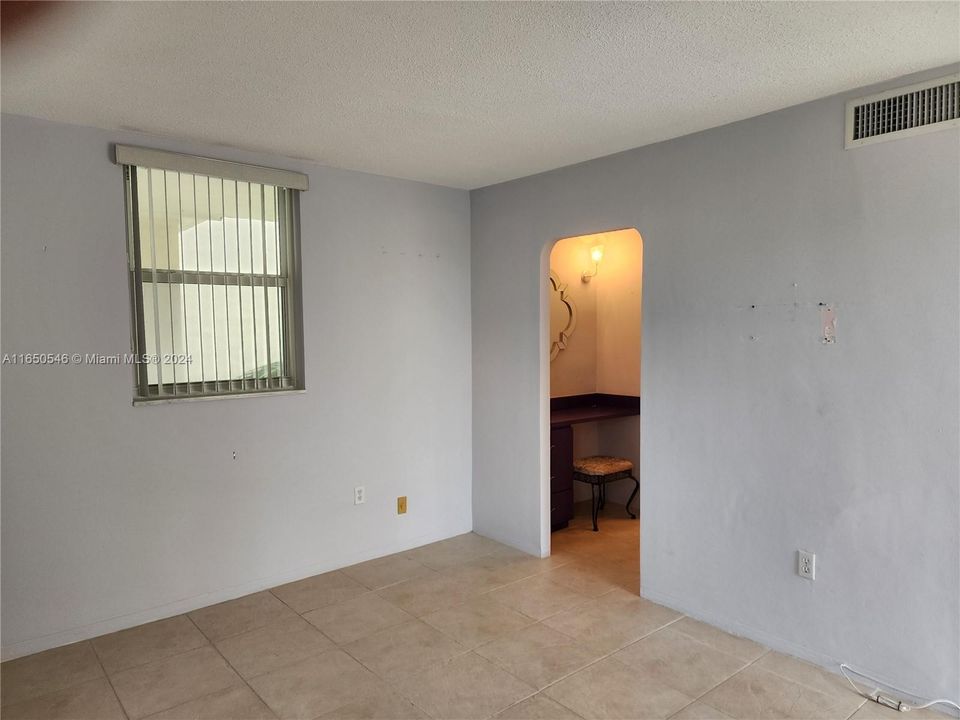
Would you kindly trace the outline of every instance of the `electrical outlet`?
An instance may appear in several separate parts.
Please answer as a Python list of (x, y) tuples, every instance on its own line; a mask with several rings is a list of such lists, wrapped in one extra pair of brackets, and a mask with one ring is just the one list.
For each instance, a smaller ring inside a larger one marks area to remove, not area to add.
[(397, 514), (405, 514), (407, 511), (407, 496), (401, 496), (397, 498)]
[(800, 576), (811, 580), (815, 580), (815, 566), (816, 554), (802, 550), (798, 550), (798, 559), (797, 572)]
[(365, 490), (364, 486), (355, 486), (354, 504), (356, 505), (365, 504)]

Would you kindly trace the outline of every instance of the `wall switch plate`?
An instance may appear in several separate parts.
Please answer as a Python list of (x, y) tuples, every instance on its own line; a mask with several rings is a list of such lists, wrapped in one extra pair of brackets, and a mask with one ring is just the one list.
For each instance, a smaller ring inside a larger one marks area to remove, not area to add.
[(797, 557), (798, 557), (797, 574), (810, 580), (815, 580), (815, 564), (816, 554), (802, 550), (798, 550)]
[(365, 504), (365, 490), (364, 486), (356, 486), (354, 492), (354, 504), (356, 505)]
[(397, 498), (397, 514), (405, 514), (407, 511), (407, 496), (401, 496)]

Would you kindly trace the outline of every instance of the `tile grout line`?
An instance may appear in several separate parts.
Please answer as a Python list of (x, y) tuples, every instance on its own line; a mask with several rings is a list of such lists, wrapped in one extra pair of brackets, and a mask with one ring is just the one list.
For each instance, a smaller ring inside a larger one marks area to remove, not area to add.
[(106, 670), (94, 643), (93, 643), (92, 639), (87, 641), (88, 642), (95, 657), (115, 697), (123, 715), (127, 720), (131, 719), (117, 692), (112, 679)]
[[(366, 664), (359, 658), (352, 654), (345, 646), (354, 641), (342, 644), (343, 646), (333, 641), (336, 647), (370, 673), (381, 682), (385, 683), (392, 690), (400, 697), (428, 717), (436, 719), (424, 708), (419, 705), (412, 699), (400, 691), (400, 690), (391, 680), (377, 672)], [(411, 620), (403, 622), (419, 622), (439, 632), (452, 640), (462, 647), (465, 647), (455, 639), (442, 631), (425, 622), (421, 616), (417, 616), (389, 599), (380, 596), (377, 590), (370, 589), (386, 602), (395, 607), (411, 615)], [(452, 657), (438, 663), (430, 665), (422, 669), (417, 671), (414, 675), (448, 664), (453, 661), (473, 652), (471, 649), (464, 649), (464, 652), (459, 652)], [(437, 575), (444, 575), (443, 570), (434, 569), (411, 558), (408, 558)], [(358, 638), (355, 641), (361, 640), (383, 631), (393, 629), (402, 622), (394, 625)], [(417, 579), (418, 576), (415, 576), (377, 589), (383, 589), (411, 580)], [(320, 720), (316, 718), (313, 720)], [(457, 605), (450, 607), (456, 607)]]
[[(457, 608), (495, 591), (538, 575), (549, 570), (545, 569), (526, 576), (472, 595), (462, 602), (433, 610), (421, 616), (414, 615), (409, 611), (388, 598), (380, 597), (386, 602), (411, 615), (411, 621), (418, 621), (448, 638), (462, 647), (464, 650), (447, 659), (437, 663), (433, 663), (413, 673), (415, 675), (442, 667), (470, 654), (485, 662), (492, 662), (474, 652), (477, 648), (496, 640), (496, 638), (472, 648), (467, 648), (459, 640), (443, 630), (427, 622), (424, 618), (431, 614)], [(379, 679), (393, 689), (405, 700), (429, 717), (434, 717), (423, 708), (399, 690), (392, 680), (378, 673), (372, 668), (368, 666), (359, 658), (355, 656), (345, 647), (336, 646)], [(464, 565), (479, 560), (495, 556), (498, 551), (494, 551), (471, 559), (465, 562), (446, 566), (442, 568), (432, 568), (422, 563), (419, 564), (439, 576), (450, 577)], [(540, 623), (537, 619), (497, 603), (506, 609), (516, 612), (523, 617), (531, 621), (527, 627)], [(503, 668), (499, 668), (527, 686), (532, 687), (527, 682), (522, 680)], [(377, 591), (407, 581), (401, 580), (373, 591)], [(534, 692), (520, 700), (519, 703), (539, 693), (534, 687)], [(407, 580), (414, 580), (419, 578), (415, 575)], [(508, 708), (502, 708), (496, 712), (501, 712)], [(370, 633), (367, 637), (377, 633)], [(388, 627), (382, 630), (392, 629)]]
[[(792, 683), (798, 685), (805, 690), (814, 692), (830, 699), (830, 695), (825, 692), (803, 682), (798, 679), (789, 677), (772, 669), (761, 667), (759, 670), (773, 675), (778, 678)], [(858, 712), (869, 701), (861, 696), (861, 702), (857, 707), (847, 718), (847, 720)], [(768, 648), (767, 651), (754, 662), (758, 662), (764, 657), (774, 652), (774, 650)], [(826, 672), (824, 669), (810, 663), (805, 663), (817, 670)], [(797, 659), (800, 662), (806, 662), (801, 660)]]
[[(307, 621), (311, 626), (316, 628), (323, 636), (331, 641), (334, 645), (334, 649), (339, 650), (356, 662), (362, 667), (369, 672), (380, 681), (384, 683), (389, 687), (395, 691), (401, 697), (406, 701), (430, 718), (434, 718), (426, 710), (422, 708), (410, 699), (401, 693), (399, 691), (388, 679), (382, 676), (369, 667), (358, 658), (348, 651), (345, 646), (351, 643), (371, 636), (380, 632), (393, 629), (399, 625), (408, 622), (415, 621), (419, 621), (424, 622), (418, 617), (414, 616), (410, 613), (394, 603), (388, 599), (383, 597), (376, 593), (376, 591), (371, 589), (370, 592), (375, 594), (389, 604), (399, 609), (404, 612), (406, 612), (411, 615), (411, 619), (402, 621), (401, 623), (397, 623), (368, 634), (342, 644), (338, 643), (331, 638), (325, 634), (318, 628), (307, 620)], [(331, 603), (333, 604), (322, 606), (305, 612), (310, 612), (327, 607), (331, 607), (341, 603)], [(331, 650), (326, 650), (309, 656), (310, 657), (315, 657)], [(417, 563), (434, 573), (439, 575), (438, 571), (433, 570), (424, 565)], [(392, 584), (384, 587), (388, 587), (407, 581), (405, 580), (401, 580)], [(451, 660), (455, 659), (456, 657), (460, 657), (466, 653), (461, 653), (450, 659)], [(340, 706), (339, 708), (335, 708), (328, 712), (334, 712), (344, 706)], [(295, 612), (291, 606), (286, 606)], [(319, 720), (319, 717), (312, 719), (315, 720)], [(407, 579), (417, 579), (415, 577)], [(282, 602), (284, 601), (279, 599), (281, 598), (276, 598)], [(300, 618), (304, 617), (301, 613)], [(282, 667), (288, 667), (287, 665)], [(344, 705), (349, 704), (348, 702)], [(364, 583), (359, 583), (362, 585)], [(444, 662), (440, 664), (445, 664)], [(344, 602), (350, 602), (349, 601)]]
[[(522, 578), (505, 583), (472, 595), (463, 601), (435, 609), (416, 617), (420, 619), (432, 613), (459, 607), (475, 599), (492, 593), (530, 579), (536, 577), (542, 576), (551, 571), (562, 568), (574, 562), (574, 559), (555, 567), (547, 568), (542, 569)], [(445, 568), (433, 571), (438, 574), (449, 578), (457, 569), (470, 562), (487, 557), (491, 557), (496, 554), (496, 551), (488, 555), (483, 556), (479, 558), (475, 558), (460, 565), (452, 565)], [(589, 602), (597, 599), (617, 589), (620, 586), (614, 586), (595, 596), (590, 596), (581, 604), (585, 605)], [(547, 578), (549, 582), (553, 582), (564, 589), (574, 593), (584, 594), (579, 591)], [(581, 605), (575, 605), (554, 613), (554, 615), (574, 609), (581, 606)], [(525, 614), (520, 611), (505, 606), (521, 614)], [(398, 605), (402, 609), (409, 613), (410, 611)], [(382, 598), (390, 602), (389, 598)], [(530, 618), (538, 622), (537, 618)], [(418, 578), (410, 578), (412, 580)], [(395, 585), (400, 583), (393, 583)]]
[[(411, 699), (401, 692), (394, 682), (367, 665), (359, 658), (355, 656), (345, 647), (338, 646), (339, 649), (373, 675), (379, 680), (384, 683), (405, 700), (429, 717), (434, 718), (431, 714), (421, 707)], [(432, 664), (413, 673), (410, 675), (416, 675), (427, 670), (443, 666), (471, 652), (473, 652), (468, 649), (463, 652), (458, 653), (452, 657), (438, 663)], [(372, 633), (364, 637), (369, 637), (376, 633)]]
[[(779, 678), (793, 683), (799, 685), (805, 689), (830, 697), (828, 693), (796, 678), (790, 677), (771, 668), (761, 667), (761, 671), (774, 675)], [(787, 657), (808, 665), (816, 671), (827, 673), (828, 671), (824, 668), (788, 655), (784, 655)], [(855, 693), (862, 699), (861, 705), (856, 709), (859, 710), (868, 700), (858, 693)], [(763, 657), (776, 651), (769, 648), (765, 654), (756, 660), (759, 661)], [(831, 677), (836, 677), (836, 676), (830, 673)], [(848, 689), (843, 687), (844, 691)]]
[[(428, 611), (420, 615), (415, 615), (412, 611), (405, 608), (386, 597), (379, 595), (379, 591), (374, 591), (383, 599), (410, 614), (417, 619), (422, 619), (428, 615), (435, 613), (460, 607), (479, 598), (494, 592), (539, 575), (546, 570), (522, 578), (478, 592), (472, 593), (465, 599), (459, 602), (449, 605), (442, 606)], [(443, 571), (435, 571), (439, 575), (449, 578), (452, 574), (448, 574)], [(523, 614), (521, 611), (515, 610), (514, 611)], [(412, 578), (409, 580), (414, 580), (419, 578)], [(503, 605), (494, 599), (493, 601)], [(395, 586), (400, 583), (394, 583)]]
[[(612, 656), (624, 648), (637, 642), (677, 622), (687, 616), (681, 616), (651, 631), (632, 641), (623, 647), (617, 648), (602, 656), (576, 669), (538, 689), (533, 694), (522, 699), (515, 704), (522, 702), (538, 694), (542, 693), (547, 689), (607, 659), (615, 659)], [(489, 660), (483, 656), (478, 655), (482, 659), (486, 660), (513, 677), (523, 683), (529, 685), (529, 683), (498, 663), (494, 660)], [(556, 702), (580, 717), (582, 717), (573, 709), (566, 705), (560, 700), (551, 696), (547, 695), (548, 698)], [(580, 640), (559, 630), (555, 631), (577, 642)], [(555, 630), (549, 626), (545, 625), (545, 627)], [(506, 708), (497, 712), (502, 712), (508, 708)]]
[[(68, 691), (101, 678), (96, 677), (70, 684), (61, 688), (23, 699), (16, 702), (0, 704), (0, 716), (2, 716), (2, 709), (6, 708), (9, 713), (9, 708), (26, 703), (33, 702), (47, 698), (58, 693)], [(89, 645), (101, 670), (103, 679), (107, 680), (125, 718), (129, 720), (129, 716), (118, 696), (109, 675), (105, 669), (93, 643), (91, 638), (40, 652), (47, 652), (65, 647), (85, 644)], [(20, 657), (27, 658), (41, 653), (36, 653)], [(15, 658), (5, 662), (14, 662), (22, 658)]]
[[(391, 630), (401, 624), (408, 622), (415, 622), (417, 621), (443, 634), (448, 637), (450, 636), (436, 628), (423, 621), (422, 617), (416, 616), (411, 613), (387, 598), (384, 598), (378, 594), (374, 589), (369, 591), (376, 594), (389, 604), (411, 615), (410, 620), (404, 620), (403, 623), (398, 623), (376, 631), (342, 644), (338, 643), (328, 636), (323, 634), (321, 630), (311, 623), (309, 624), (333, 643), (334, 647), (308, 656), (309, 657), (315, 657), (326, 652), (333, 650), (339, 650), (356, 662), (380, 681), (386, 684), (397, 693), (405, 700), (429, 717), (432, 717), (426, 710), (418, 705), (409, 698), (402, 694), (390, 680), (384, 676), (378, 673), (372, 668), (365, 664), (362, 660), (351, 653), (346, 647), (347, 645), (378, 633)], [(470, 652), (471, 652), (470, 648), (465, 650), (446, 660), (436, 664), (432, 664), (425, 668), (416, 672), (420, 672), (444, 665)], [(293, 612), (298, 614), (298, 616), (302, 618), (303, 616), (277, 596), (272, 593), (272, 589), (268, 589), (269, 592)], [(330, 607), (340, 603), (333, 603), (328, 605), (323, 606), (306, 611), (304, 614), (326, 607)], [(441, 572), (428, 567), (421, 563), (421, 567), (425, 567), (433, 573), (438, 575), (442, 574)], [(384, 587), (389, 587), (406, 581), (405, 579)], [(288, 665), (284, 665), (283, 667), (287, 667), (303, 660), (302, 659), (293, 662)], [(417, 579), (416, 577), (408, 578), (410, 580)], [(457, 642), (454, 638), (450, 638), (456, 642)], [(277, 668), (278, 670), (283, 668)]]
[[(540, 690), (519, 678), (503, 668), (498, 668), (528, 687), (533, 687), (534, 692), (522, 698), (517, 702), (500, 709), (491, 714), (486, 720), (488, 720), (505, 711), (510, 707), (530, 699), (534, 697), (540, 693)], [(481, 656), (477, 655), (482, 661), (491, 662)]]
[[(309, 623), (312, 628), (313, 628), (332, 644), (332, 646), (316, 652), (311, 653), (303, 657), (286, 663), (278, 667), (251, 677), (250, 679), (255, 679), (271, 673), (282, 670), (309, 659), (317, 657), (326, 653), (339, 650), (356, 662), (382, 682), (384, 682), (392, 688), (395, 688), (388, 680), (377, 673), (366, 665), (358, 658), (351, 654), (344, 646), (350, 643), (339, 644), (310, 622), (304, 619), (302, 615), (295, 610), (281, 599), (278, 597), (276, 598), (299, 617)], [(230, 662), (215, 645), (213, 641), (208, 639), (209, 643), (214, 649), (224, 660), (227, 664), (253, 693), (257, 696), (272, 713), (276, 714), (272, 706), (253, 688), (248, 679), (241, 674)], [(224, 639), (239, 637), (246, 634), (260, 630), (270, 625), (281, 621), (274, 621), (263, 626), (249, 630), (245, 632), (231, 635)], [(335, 605), (340, 603), (330, 603), (332, 604), (322, 606), (305, 611), (304, 614)], [(429, 714), (403, 695), (403, 698), (429, 716)], [(215, 691), (215, 693), (210, 693), (200, 697), (207, 697), (220, 691)], [(329, 711), (332, 712), (343, 707), (342, 705)], [(382, 629), (389, 630), (397, 626), (395, 625)], [(455, 657), (459, 657), (465, 653), (460, 653)], [(419, 620), (419, 618), (413, 618), (412, 619)], [(343, 703), (345, 705), (350, 703)]]
[[(533, 686), (498, 663), (494, 660), (490, 660), (475, 652), (477, 649), (503, 638), (494, 638), (486, 642), (469, 649), (464, 653), (459, 654), (454, 657), (442, 662), (423, 669), (417, 672), (425, 672), (428, 670), (443, 666), (467, 654), (472, 654), (482, 660), (490, 663), (528, 687), (534, 687), (534, 692), (527, 696), (508, 706), (497, 711), (498, 714), (541, 693), (548, 688), (575, 674), (584, 670), (608, 658), (624, 648), (617, 648), (610, 652), (548, 684), (541, 688)], [(527, 576), (487, 590), (472, 596), (464, 601), (445, 608), (441, 608), (431, 612), (438, 612), (462, 606), (471, 601), (488, 594), (531, 578), (545, 574), (551, 570), (563, 567), (575, 561), (574, 559), (552, 568), (546, 568)], [(583, 603), (566, 608), (543, 619), (548, 619), (564, 612), (577, 609), (582, 608), (604, 596), (615, 591), (619, 587), (613, 587), (595, 596), (585, 599)], [(682, 619), (685, 616), (681, 614), (669, 622), (662, 625), (632, 641), (627, 644), (632, 644)], [(476, 560), (495, 555), (496, 551), (480, 557), (472, 559), (460, 565), (448, 566), (445, 570), (451, 573), (463, 565)], [(507, 608), (516, 612), (525, 617), (529, 618), (534, 621), (526, 627), (531, 627), (538, 624), (543, 624), (543, 620), (539, 620), (526, 615), (520, 611), (511, 608)], [(426, 623), (422, 618), (426, 616), (418, 616), (416, 619), (433, 628), (455, 641), (458, 642), (455, 638), (439, 628), (435, 628), (430, 623)], [(572, 712), (579, 717), (583, 717), (557, 700), (548, 695), (547, 697), (561, 705)], [(558, 630), (556, 631), (577, 642), (580, 640)], [(562, 587), (573, 592), (577, 591), (558, 583)], [(384, 678), (382, 679), (393, 687), (392, 683)], [(441, 574), (446, 574), (444, 570), (436, 570)], [(555, 630), (547, 625), (543, 626)], [(389, 599), (383, 598), (389, 602)], [(427, 616), (432, 613), (426, 613)]]
[[(414, 621), (418, 621), (442, 634), (464, 647), (456, 638), (440, 629), (426, 622), (423, 618), (433, 613), (460, 607), (487, 594), (546, 572), (552, 568), (547, 568), (527, 576), (472, 595), (462, 602), (449, 606), (436, 609), (421, 616), (414, 615), (404, 608), (387, 598), (381, 598), (394, 606), (412, 615)], [(520, 678), (475, 652), (476, 648), (467, 648), (450, 658), (435, 664), (431, 664), (417, 671), (414, 675), (445, 666), (467, 655), (473, 655), (482, 661), (490, 663), (528, 687), (533, 687), (533, 692), (517, 702), (522, 702), (535, 696), (541, 691)], [(379, 679), (390, 687), (408, 702), (429, 717), (434, 717), (410, 698), (400, 691), (394, 682), (378, 673), (352, 654), (345, 648), (340, 648), (348, 655)], [(441, 576), (449, 577), (465, 564), (493, 556), (499, 551), (495, 550), (462, 563), (451, 565), (441, 568), (432, 568), (420, 562), (420, 564)], [(531, 620), (529, 627), (541, 622), (518, 611), (514, 611), (522, 616)], [(495, 712), (502, 712), (518, 703), (514, 703)], [(406, 581), (402, 580), (387, 587)], [(478, 648), (489, 643), (481, 643)], [(418, 578), (414, 577), (408, 579), (413, 580)], [(489, 641), (495, 642), (496, 638)]]
[[(469, 597), (464, 601), (448, 606), (441, 607), (419, 616), (414, 615), (413, 617), (418, 620), (443, 633), (455, 641), (459, 642), (455, 637), (425, 620), (430, 615), (437, 613), (451, 610), (462, 607), (469, 603), (509, 586), (537, 577), (548, 570), (539, 573), (535, 573), (531, 575), (491, 589)], [(621, 588), (613, 587), (595, 596), (584, 596), (583, 601), (562, 609), (543, 618), (538, 618), (528, 615), (521, 610), (511, 607), (493, 598), (489, 599), (504, 608), (517, 614), (531, 621), (527, 627), (538, 624), (542, 624), (544, 621), (562, 613), (571, 611), (586, 607), (589, 603), (594, 602), (605, 596)], [(470, 649), (473, 650), (496, 641), (500, 638), (493, 638)], [(387, 602), (392, 604), (405, 612), (411, 613), (395, 603), (388, 598), (382, 598)], [(561, 585), (566, 590), (577, 593), (576, 591)], [(681, 618), (678, 618), (667, 624), (671, 624)], [(558, 630), (562, 634), (567, 635)]]
[[(125, 666), (115, 671), (113, 674), (119, 674), (146, 666), (156, 662), (159, 662), (195, 651), (212, 644), (208, 637), (197, 629), (203, 641), (201, 644), (144, 662), (137, 662), (131, 665)], [(170, 617), (136, 626), (93, 638), (88, 641), (92, 644), (95, 640), (112, 635), (138, 629), (154, 623), (164, 622), (181, 617), (181, 615), (176, 615)], [(187, 617), (187, 613), (183, 613), (182, 617)], [(94, 650), (96, 653), (96, 648), (94, 644)], [(192, 624), (192, 619), (188, 619)]]
[[(688, 616), (681, 615), (667, 623), (633, 640), (623, 647), (617, 648), (595, 660), (555, 680), (541, 688), (534, 694), (539, 694), (551, 687), (574, 675), (587, 669), (607, 659), (611, 659), (620, 662), (613, 656), (624, 649), (678, 622)], [(692, 699), (690, 703), (679, 709), (678, 713), (690, 705), (698, 701), (708, 693), (744, 670), (769, 652), (769, 648), (766, 651), (752, 661), (745, 664), (734, 673), (697, 696)], [(587, 602), (558, 612), (543, 619), (547, 619), (563, 612), (583, 607), (589, 603), (589, 599)], [(518, 679), (522, 681), (522, 679), (514, 675), (509, 670), (493, 660), (494, 664)], [(613, 588), (591, 599), (595, 600), (608, 594), (614, 591), (617, 588)], [(576, 714), (578, 714), (571, 708), (569, 708), (560, 701), (548, 695), (546, 696), (562, 705)], [(576, 641), (578, 639), (558, 630), (562, 634)], [(496, 641), (496, 639), (478, 646), (479, 648)], [(694, 638), (690, 638), (708, 647), (710, 646)], [(526, 698), (513, 704), (515, 705), (529, 698)], [(536, 624), (543, 624), (543, 620), (539, 620)], [(543, 626), (550, 628), (549, 624)], [(626, 667), (630, 667), (621, 662)]]
[[(274, 669), (279, 670), (303, 661), (335, 650), (339, 650), (356, 662), (382, 682), (386, 683), (390, 687), (395, 689), (393, 685), (385, 678), (381, 676), (368, 667), (357, 658), (352, 655), (349, 651), (324, 633), (318, 628), (307, 620), (303, 618), (303, 615), (309, 612), (331, 606), (340, 603), (332, 603), (308, 610), (303, 613), (300, 613), (273, 592), (274, 588), (267, 588), (265, 591), (267, 592), (292, 612), (298, 617), (305, 620), (313, 628), (323, 637), (332, 643), (332, 647), (307, 655), (307, 656), (283, 665), (283, 666)], [(188, 613), (183, 613), (191, 623), (204, 638), (209, 646), (215, 651), (240, 680), (268, 709), (275, 717), (279, 717), (272, 706), (260, 695), (250, 683), (247, 678), (242, 675), (237, 669), (223, 654), (212, 639), (207, 636), (199, 627), (193, 619)], [(201, 696), (173, 706), (156, 711), (161, 712), (175, 708), (187, 703), (202, 699), (223, 691), (222, 689)], [(222, 640), (241, 636), (251, 632), (254, 632), (275, 623), (280, 621), (275, 621), (256, 628), (253, 628), (247, 631), (231, 635), (220, 639)], [(364, 594), (371, 593), (376, 593), (375, 589), (370, 588), (359, 581), (352, 578), (344, 572), (343, 574), (367, 590)], [(401, 694), (402, 697), (412, 705), (429, 717), (433, 717), (411, 700)], [(433, 569), (421, 563), (417, 563), (421, 566), (436, 574), (440, 574), (439, 571)], [(257, 677), (268, 674), (275, 670), (272, 670), (253, 677)], [(460, 657), (470, 651), (468, 649), (466, 652), (458, 654), (456, 657)], [(129, 717), (126, 712), (121, 703), (120, 704), (122, 709), (126, 717)], [(302, 579), (305, 580), (314, 577), (318, 577), (319, 575), (315, 575)], [(329, 572), (341, 572), (341, 569), (337, 569)], [(392, 584), (394, 585), (405, 581), (404, 579)], [(391, 602), (385, 598), (381, 598), (388, 602)], [(396, 607), (398, 607), (394, 603), (390, 603)], [(326, 574), (327, 573), (320, 573), (320, 575)], [(334, 708), (333, 710), (340, 709), (338, 708)], [(421, 618), (413, 618), (418, 620)], [(104, 669), (104, 673), (106, 676), (106, 672)], [(175, 655), (170, 657), (177, 657)], [(114, 694), (116, 695), (115, 689)], [(117, 698), (119, 703), (119, 698)], [(296, 582), (300, 581), (292, 581)]]
[[(197, 631), (203, 639), (204, 643), (194, 647), (162, 657), (152, 660), (125, 667), (117, 671), (116, 674), (120, 674), (132, 670), (139, 669), (158, 662), (165, 662), (210, 646), (227, 664), (242, 681), (246, 682), (242, 675), (229, 663), (219, 650), (214, 643), (199, 627), (188, 613), (183, 613), (182, 616), (186, 618)], [(90, 643), (105, 675), (109, 682), (128, 720), (132, 720), (121, 702), (113, 684), (113, 679), (103, 666), (101, 660), (91, 639)], [(158, 710), (149, 714), (151, 715), (169, 710), (194, 701), (205, 698), (220, 692), (226, 689), (213, 691), (172, 706)], [(243, 632), (228, 636), (221, 639), (227, 639), (241, 636), (250, 632), (254, 632), (274, 623), (268, 623), (266, 625)], [(173, 616), (169, 618), (164, 619), (166, 620), (172, 619), (181, 616)], [(134, 626), (134, 628), (128, 628), (131, 630), (141, 626)], [(158, 623), (163, 621), (154, 621)]]
[[(398, 580), (379, 587), (374, 588), (367, 585), (344, 571), (352, 567), (356, 567), (356, 565), (351, 565), (330, 572), (341, 572), (348, 577), (363, 586), (367, 588), (369, 592), (377, 593), (379, 591), (410, 580), (416, 579), (423, 576), (415, 575)], [(440, 574), (440, 572), (414, 560), (406, 558), (411, 562), (426, 570), (435, 575)], [(392, 556), (388, 555), (381, 558), (375, 558), (372, 560), (381, 560)]]
[(864, 698), (862, 703), (849, 715), (847, 716), (846, 720), (851, 720), (864, 706), (868, 702), (872, 702)]
[[(497, 711), (495, 714), (501, 713), (508, 709), (513, 707), (542, 693), (549, 688), (578, 673), (583, 671), (604, 660), (609, 659), (617, 660), (613, 656), (624, 649), (678, 622), (687, 616), (681, 614), (676, 618), (665, 624), (656, 628), (633, 640), (623, 647), (617, 648), (587, 664), (549, 683), (541, 688), (534, 686), (534, 692), (529, 695), (506, 707)], [(475, 651), (480, 648), (498, 641), (501, 638), (493, 638), (487, 642), (483, 643), (441, 663), (429, 666), (429, 667), (417, 672), (425, 672), (430, 669), (443, 666), (467, 654), (472, 654), (483, 660), (489, 662), (520, 682), (530, 687), (529, 683), (513, 673), (495, 660), (487, 659)], [(550, 570), (556, 568), (547, 568), (532, 574), (490, 589), (477, 594), (460, 603), (455, 604), (446, 608), (441, 608), (432, 612), (437, 612), (448, 609), (459, 607), (479, 597), (482, 597), (495, 591), (544, 574)], [(543, 619), (532, 618), (518, 610), (504, 606), (511, 610), (531, 619), (533, 622), (528, 627), (540, 624), (548, 628), (551, 626), (543, 625), (543, 620), (547, 619), (563, 612), (584, 607), (590, 603), (612, 592), (618, 588), (612, 588), (597, 596), (587, 599), (581, 604), (572, 606), (559, 611)], [(763, 653), (752, 661), (745, 664), (734, 673), (716, 684), (712, 686), (699, 695), (693, 698), (691, 702), (678, 709), (678, 713), (687, 707), (697, 702), (703, 697), (717, 687), (730, 679), (752, 665), (769, 652), (769, 649)], [(449, 575), (455, 572), (456, 566), (449, 566), (444, 569), (438, 569), (437, 572)], [(546, 697), (566, 708), (579, 717), (582, 717), (574, 710), (568, 707), (556, 699), (546, 694)], [(455, 641), (457, 640), (439, 628), (434, 628)], [(572, 637), (561, 631), (557, 631), (577, 642), (577, 638)], [(559, 568), (576, 561), (571, 560), (556, 567)], [(710, 646), (694, 638), (690, 638), (708, 647)], [(491, 553), (480, 557), (489, 557), (496, 553)], [(418, 619), (424, 622), (422, 617), (418, 617)], [(572, 588), (565, 588), (576, 592)], [(490, 598), (495, 602), (497, 602), (495, 598)], [(389, 684), (393, 684), (383, 678)], [(430, 623), (424, 623), (431, 626)], [(624, 663), (620, 663), (627, 667)]]
[[(757, 663), (774, 651), (769, 648), (764, 648), (764, 652), (759, 655), (758, 657), (744, 665), (734, 673), (720, 682), (716, 684), (695, 698), (687, 707), (697, 702), (701, 702), (704, 697), (711, 692), (732, 679)], [(788, 677), (784, 675), (762, 667), (758, 667), (759, 671), (768, 673), (780, 679), (791, 683), (798, 686), (805, 691), (812, 691), (830, 699), (829, 695), (796, 679)], [(848, 720), (860, 710), (866, 702), (865, 698), (850, 715), (845, 717)], [(714, 709), (718, 709), (707, 703), (703, 703)], [(681, 708), (680, 712), (686, 708)]]
[[(279, 718), (279, 716), (260, 694), (253, 688), (247, 680), (222, 653), (212, 640), (204, 634), (213, 650), (219, 655), (224, 662), (234, 673), (240, 680), (263, 704), (275, 717)], [(224, 690), (225, 689), (221, 689), (196, 698), (194, 700), (204, 699)], [(187, 616), (197, 630), (203, 634), (203, 632), (191, 617)], [(187, 703), (182, 703), (172, 707), (177, 707)], [(239, 633), (233, 637), (243, 634)], [(192, 702), (192, 700), (186, 702)]]
[[(669, 626), (680, 620), (686, 616), (681, 616), (633, 640), (626, 645), (617, 648), (576, 670), (550, 683), (542, 688), (541, 692), (546, 689), (555, 685), (564, 680), (605, 660), (610, 659), (616, 660), (613, 656), (628, 646), (640, 641)], [(580, 642), (577, 638), (567, 635), (574, 640)], [(551, 698), (558, 702), (563, 705), (562, 701)], [(565, 635), (562, 631), (557, 631)]]
[[(514, 703), (499, 711), (494, 715), (489, 717), (494, 718), (498, 715), (527, 701), (542, 694), (542, 688), (532, 695), (522, 699)], [(544, 696), (548, 700), (556, 703), (573, 714), (578, 718), (585, 720), (582, 715), (564, 705), (560, 702), (549, 696)]]
[[(671, 718), (678, 714), (688, 707), (698, 702), (702, 702), (702, 698), (753, 665), (770, 652), (770, 648), (765, 648), (763, 653), (753, 660), (747, 662), (736, 671), (729, 676), (720, 681), (695, 697), (692, 701), (682, 708), (677, 711)], [(703, 703), (714, 709), (718, 710), (718, 712), (724, 712), (715, 708), (707, 703)], [(703, 643), (695, 638), (690, 638), (702, 644), (707, 645), (706, 643)]]

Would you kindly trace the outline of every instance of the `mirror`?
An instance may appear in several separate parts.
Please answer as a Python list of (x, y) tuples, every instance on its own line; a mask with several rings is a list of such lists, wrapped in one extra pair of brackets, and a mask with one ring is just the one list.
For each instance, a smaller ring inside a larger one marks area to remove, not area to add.
[(549, 277), (550, 301), (550, 361), (554, 360), (561, 350), (565, 349), (576, 326), (576, 310), (574, 302), (568, 293), (566, 284), (562, 283), (556, 273), (551, 269)]

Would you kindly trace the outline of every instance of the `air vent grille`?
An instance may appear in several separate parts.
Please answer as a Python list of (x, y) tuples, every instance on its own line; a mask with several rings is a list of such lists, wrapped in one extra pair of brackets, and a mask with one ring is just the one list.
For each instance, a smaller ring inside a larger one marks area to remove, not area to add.
[(954, 126), (960, 123), (960, 76), (951, 76), (847, 102), (846, 145), (849, 148), (882, 140), (893, 139)]

